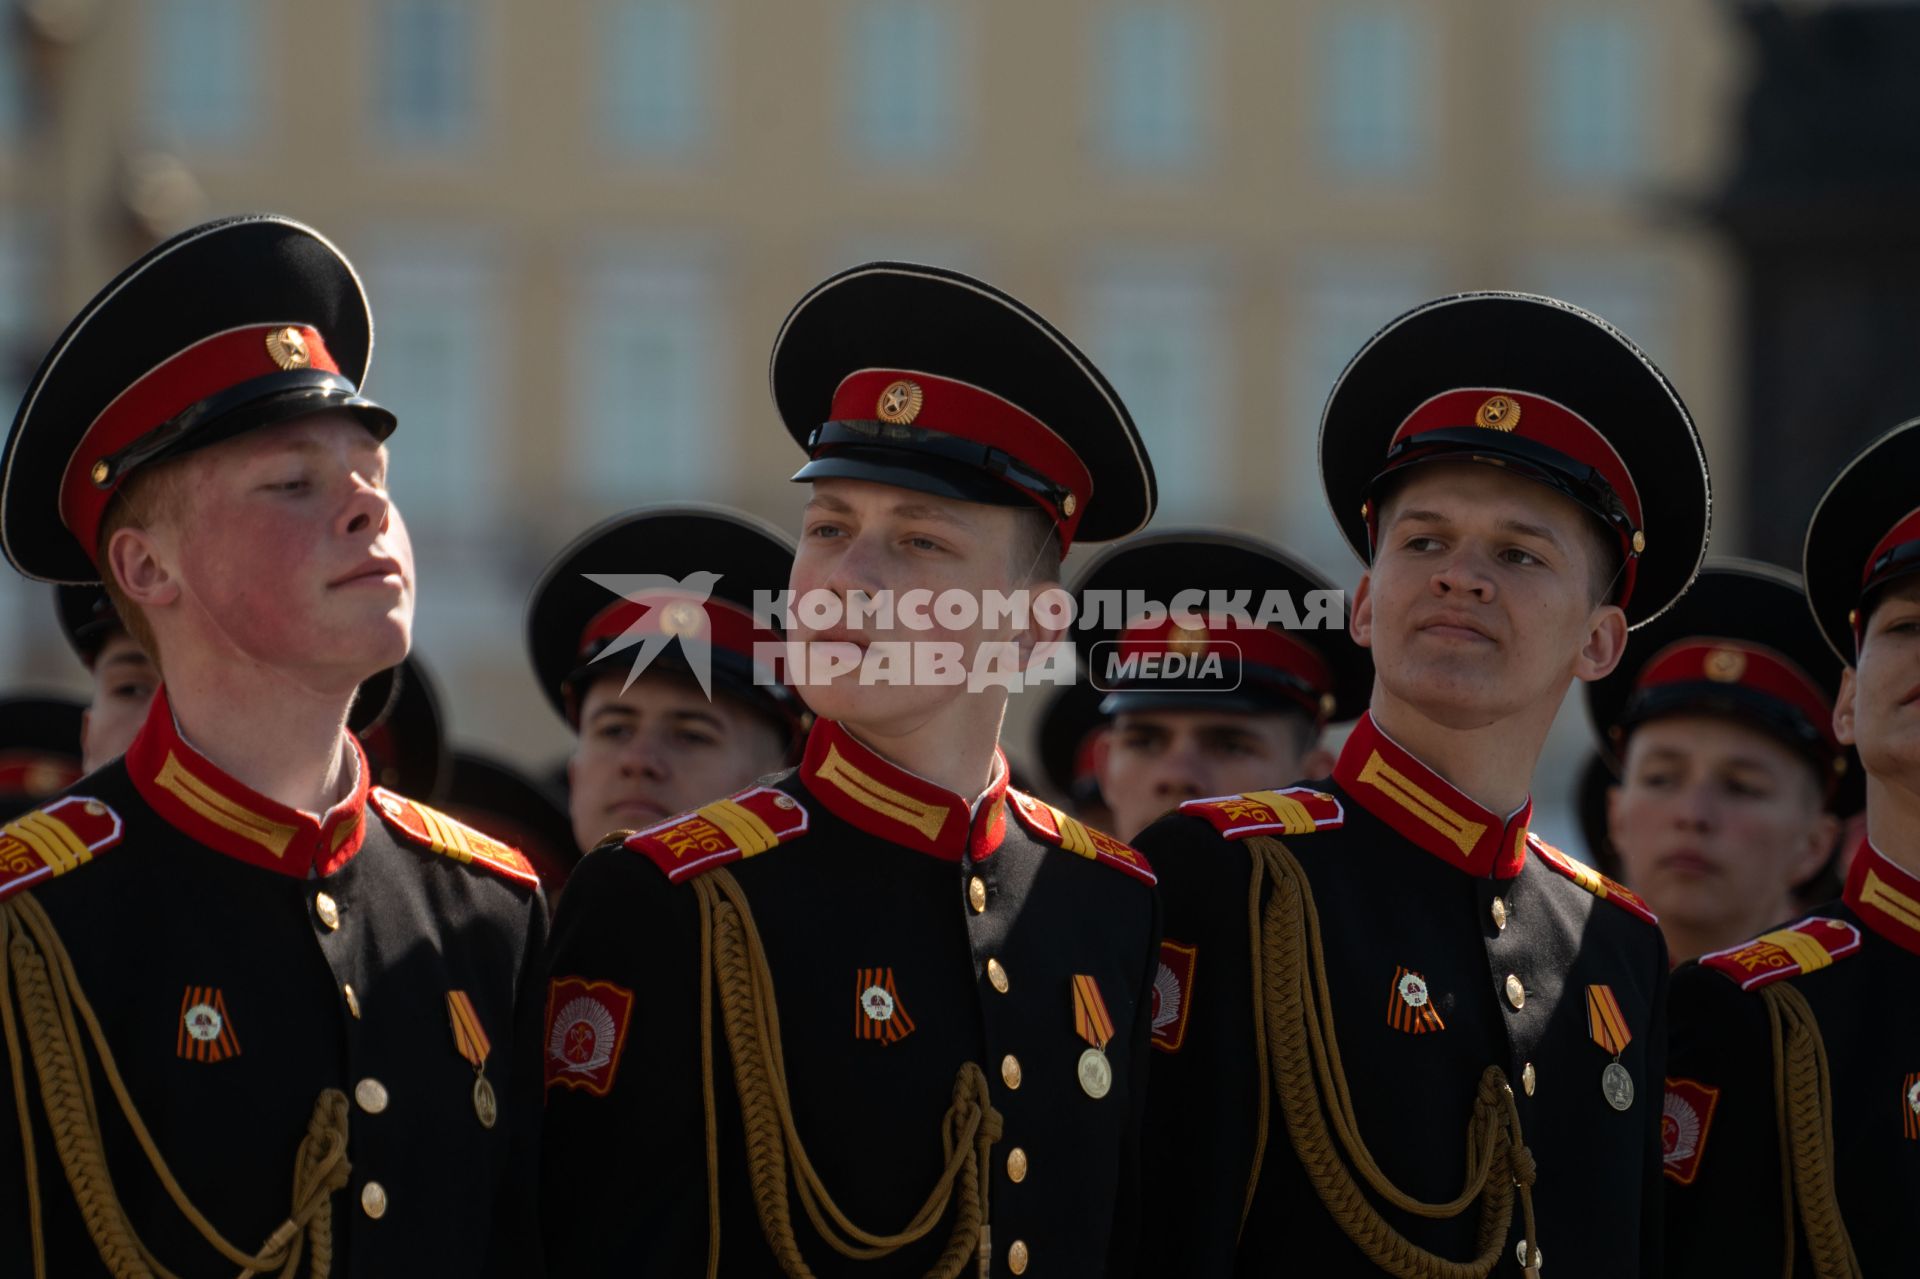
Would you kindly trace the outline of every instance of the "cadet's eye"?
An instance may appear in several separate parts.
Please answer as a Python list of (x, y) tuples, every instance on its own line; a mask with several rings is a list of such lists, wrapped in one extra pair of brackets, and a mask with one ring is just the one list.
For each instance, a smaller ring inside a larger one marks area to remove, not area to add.
[(1543, 562), (1531, 552), (1522, 548), (1514, 547), (1506, 550), (1503, 554), (1508, 562), (1523, 566), (1530, 566), (1539, 564)]

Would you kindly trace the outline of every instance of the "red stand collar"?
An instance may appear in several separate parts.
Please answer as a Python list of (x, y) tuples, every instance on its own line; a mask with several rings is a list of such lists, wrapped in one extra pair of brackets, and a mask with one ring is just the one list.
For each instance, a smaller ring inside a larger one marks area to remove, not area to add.
[(829, 811), (862, 830), (896, 844), (945, 860), (958, 861), (965, 852), (977, 861), (991, 855), (1002, 842), (1005, 830), (1005, 797), (1010, 773), (1003, 753), (996, 749), (994, 779), (980, 799), (982, 819), (974, 823), (968, 800), (886, 760), (834, 721), (821, 719), (811, 729), (799, 774), (805, 786)]
[(1408, 840), (1451, 865), (1477, 877), (1513, 878), (1525, 863), (1532, 804), (1530, 797), (1511, 818), (1503, 818), (1477, 804), (1377, 728), (1369, 712), (1361, 717), (1344, 746), (1334, 771), (1334, 778), (1355, 801)]
[(1920, 879), (1893, 862), (1863, 838), (1851, 865), (1843, 893), (1843, 900), (1873, 932), (1913, 953), (1920, 954)]
[(358, 743), (349, 733), (344, 735), (353, 753), (356, 779), (352, 793), (318, 818), (260, 795), (213, 764), (180, 735), (163, 685), (155, 694), (146, 721), (125, 755), (126, 766), (137, 791), (164, 820), (203, 846), (240, 861), (300, 879), (333, 873), (348, 862), (364, 843), (370, 768)]

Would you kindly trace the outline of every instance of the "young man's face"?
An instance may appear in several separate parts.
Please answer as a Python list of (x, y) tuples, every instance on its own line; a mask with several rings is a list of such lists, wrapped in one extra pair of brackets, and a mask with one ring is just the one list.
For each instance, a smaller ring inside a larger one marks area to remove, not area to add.
[(1793, 891), (1818, 871), (1832, 847), (1839, 822), (1823, 811), (1820, 787), (1808, 762), (1767, 734), (1721, 717), (1675, 716), (1638, 725), (1629, 740), (1622, 781), (1608, 796), (1610, 835), (1622, 861), (1627, 881), (1664, 921), (1694, 935), (1720, 933), (1729, 945), (1757, 933), (1791, 909)]
[(1378, 686), (1439, 724), (1464, 731), (1529, 711), (1552, 714), (1573, 678), (1600, 679), (1616, 665), (1627, 633), (1621, 609), (1595, 603), (1591, 579), (1595, 537), (1584, 524), (1590, 518), (1570, 500), (1537, 483), (1485, 465), (1436, 463), (1422, 466), (1405, 480), (1381, 510), (1373, 565), (1356, 592), (1352, 628), (1356, 641), (1372, 650)]
[(159, 675), (142, 647), (125, 631), (117, 631), (103, 644), (92, 667), (92, 698), (83, 719), (82, 738), (83, 769), (89, 773), (123, 755), (144, 721), (150, 703), (159, 685)]
[(623, 693), (624, 673), (599, 678), (588, 687), (582, 702), (578, 745), (569, 763), (570, 813), (575, 838), (583, 852), (592, 848), (611, 830), (642, 828), (728, 795), (785, 766), (785, 744), (779, 732), (766, 719), (723, 693), (710, 701), (691, 678), (665, 673), (644, 673)]
[[(985, 643), (1029, 638), (1028, 634), (1000, 617), (991, 629), (981, 608), (972, 625), (961, 629), (941, 624), (936, 608), (926, 608), (929, 629), (910, 628), (902, 614), (907, 591), (962, 592), (984, 605), (986, 592), (1028, 589), (1036, 596), (1049, 585), (1056, 565), (1048, 564), (1038, 581), (1029, 582), (1013, 564), (1023, 524), (1017, 509), (946, 499), (888, 485), (844, 479), (815, 481), (790, 579), (795, 623), (788, 638), (806, 647), (808, 684), (800, 690), (811, 709), (819, 716), (899, 733), (911, 731), (968, 690), (965, 684), (913, 681), (911, 645), (954, 645), (968, 669)], [(891, 592), (896, 607), (891, 628), (880, 628), (867, 619), (853, 626), (844, 614), (836, 626), (810, 627), (804, 605), (810, 591), (837, 595), (843, 603), (858, 593)], [(824, 684), (819, 681), (822, 655), (831, 651), (853, 660), (879, 642), (897, 642), (904, 657), (898, 683), (861, 683), (857, 667)]]
[(1856, 664), (1845, 672), (1833, 723), (1841, 741), (1856, 745), (1867, 775), (1920, 792), (1920, 579), (1891, 586), (1870, 610)]
[(367, 676), (401, 661), (408, 651), (415, 594), (413, 557), (406, 530), (387, 493), (387, 451), (359, 421), (343, 414), (321, 414), (250, 432), (189, 456), (181, 469), (179, 511), (157, 529), (160, 554), (179, 589), (166, 608), (148, 611), (164, 658), (175, 635), (214, 645), (224, 656), (282, 670), (317, 690), (349, 691)]
[[(1101, 791), (1112, 811), (1115, 835), (1129, 840), (1159, 817), (1185, 800), (1288, 785), (1304, 777), (1320, 775), (1329, 757), (1306, 744), (1314, 735), (1301, 725), (1300, 716), (1200, 711), (1145, 711), (1118, 715), (1108, 738), (1100, 772)], [(1309, 767), (1309, 756), (1322, 767)]]

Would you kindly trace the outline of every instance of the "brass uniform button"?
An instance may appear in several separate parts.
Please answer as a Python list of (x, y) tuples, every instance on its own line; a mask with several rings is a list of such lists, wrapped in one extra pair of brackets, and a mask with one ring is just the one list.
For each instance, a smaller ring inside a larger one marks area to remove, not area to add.
[(1523, 1066), (1522, 1077), (1523, 1088), (1526, 1095), (1532, 1096), (1536, 1088), (1536, 1072), (1533, 1063), (1528, 1062)]
[(315, 896), (315, 909), (322, 923), (330, 930), (337, 930), (340, 925), (340, 913), (337, 902), (329, 894), (322, 892)]
[(1014, 1055), (1008, 1054), (1002, 1059), (1001, 1072), (1004, 1083), (1010, 1089), (1019, 1089), (1022, 1077), (1022, 1072), (1020, 1064)]
[(1009, 989), (1009, 980), (1004, 968), (997, 959), (990, 958), (987, 963), (986, 970), (989, 981), (996, 991), (1005, 995)]
[(983, 913), (986, 908), (987, 900), (987, 890), (983, 879), (975, 875), (970, 880), (968, 887), (968, 896), (971, 907), (975, 913)]
[(355, 1099), (363, 1110), (370, 1114), (380, 1114), (389, 1106), (389, 1092), (379, 1080), (368, 1077), (360, 1080), (355, 1089)]
[(1029, 1166), (1027, 1155), (1021, 1147), (1015, 1147), (1008, 1152), (1006, 1165), (1009, 1179), (1016, 1184), (1023, 1182), (1027, 1174)]
[(342, 991), (350, 1015), (356, 1020), (361, 1018), (361, 1009), (354, 989), (349, 982), (342, 985)]
[(1015, 1275), (1023, 1274), (1027, 1270), (1030, 1259), (1028, 1247), (1023, 1241), (1015, 1240), (1010, 1247), (1008, 1254), (1008, 1268)]
[(1490, 909), (1492, 918), (1497, 930), (1504, 930), (1508, 922), (1508, 909), (1503, 899), (1496, 896), (1492, 901)]
[(1515, 1010), (1521, 1009), (1525, 1002), (1525, 991), (1517, 975), (1509, 974), (1505, 980), (1505, 991), (1508, 1001)]
[(378, 1219), (384, 1216), (388, 1208), (388, 1197), (384, 1188), (378, 1181), (369, 1181), (363, 1187), (360, 1198), (362, 1208), (369, 1218)]

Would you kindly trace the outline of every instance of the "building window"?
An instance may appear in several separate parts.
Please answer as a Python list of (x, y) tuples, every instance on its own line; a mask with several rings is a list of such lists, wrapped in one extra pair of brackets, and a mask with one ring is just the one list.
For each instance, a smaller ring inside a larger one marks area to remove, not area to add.
[(1228, 336), (1213, 283), (1205, 270), (1182, 265), (1127, 264), (1100, 271), (1086, 293), (1085, 350), (1121, 395), (1146, 443), (1158, 481), (1161, 513), (1170, 518), (1200, 518), (1217, 502), (1223, 452), (1237, 443), (1237, 432)]
[(259, 111), (260, 24), (270, 10), (252, 0), (151, 0), (144, 8), (149, 26), (144, 43), (146, 110), (149, 125), (163, 142), (197, 146), (232, 146), (253, 136)]
[(396, 414), (399, 424), (390, 443), (393, 495), (416, 541), (431, 542), (465, 535), (484, 525), (496, 482), (491, 463), (502, 454), (498, 412), (504, 394), (502, 348), (493, 254), (483, 243), (423, 234), (389, 235), (362, 262), (375, 321), (376, 348), (365, 391)]
[(621, 151), (643, 156), (676, 157), (688, 154), (700, 144), (707, 130), (708, 7), (694, 0), (606, 0), (604, 38), (601, 43), (601, 124), (606, 137)]
[(596, 502), (614, 506), (712, 491), (720, 482), (717, 463), (735, 429), (728, 379), (719, 376), (720, 321), (711, 273), (704, 263), (679, 252), (625, 249), (600, 254), (587, 278), (583, 325), (575, 345), (579, 362), (574, 384), (581, 389), (576, 429), (575, 484)]
[(1277, 535), (1299, 553), (1329, 569), (1341, 570), (1353, 560), (1329, 514), (1321, 487), (1318, 448), (1320, 420), (1327, 399), (1342, 371), (1369, 339), (1395, 317), (1435, 295), (1437, 274), (1425, 254), (1416, 251), (1385, 250), (1377, 252), (1322, 255), (1299, 283), (1289, 320), (1290, 356), (1285, 365), (1289, 385), (1281, 400), (1285, 417), (1274, 427), (1266, 471), (1274, 480)]
[(851, 36), (846, 43), (849, 61), (841, 78), (846, 91), (847, 133), (855, 150), (865, 158), (923, 163), (952, 153), (959, 137), (958, 103), (957, 26), (953, 5), (942, 0), (855, 0), (850, 10)]
[(1407, 7), (1342, 6), (1321, 33), (1322, 51), (1318, 61), (1318, 136), (1323, 160), (1332, 171), (1353, 179), (1402, 178), (1417, 167), (1425, 138), (1425, 121), (1430, 111), (1427, 35), (1417, 14)]
[(1539, 69), (1536, 144), (1539, 165), (1549, 174), (1575, 181), (1604, 182), (1633, 178), (1641, 170), (1645, 149), (1645, 119), (1642, 105), (1644, 41), (1636, 12), (1597, 11), (1552, 13), (1539, 27), (1540, 54), (1533, 62)]
[(1101, 36), (1093, 45), (1097, 58), (1091, 78), (1098, 95), (1094, 107), (1102, 153), (1119, 167), (1146, 170), (1184, 167), (1194, 159), (1202, 144), (1203, 48), (1198, 16), (1187, 5), (1157, 2), (1123, 4), (1103, 10)]
[(477, 106), (478, 25), (482, 9), (472, 0), (378, 0), (375, 44), (377, 51), (377, 100), (380, 126), (388, 140), (404, 145), (461, 143), (471, 135)]

